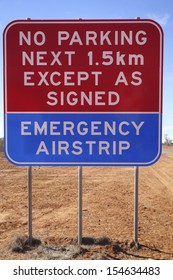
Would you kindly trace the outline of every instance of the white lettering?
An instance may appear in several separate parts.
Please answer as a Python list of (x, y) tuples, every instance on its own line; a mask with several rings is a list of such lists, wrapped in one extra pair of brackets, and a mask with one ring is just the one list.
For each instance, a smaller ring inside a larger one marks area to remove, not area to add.
[(83, 151), (81, 146), (82, 144), (83, 143), (79, 141), (75, 141), (73, 144), (73, 148), (77, 150), (78, 151), (72, 150), (72, 153), (76, 155), (81, 155)]
[[(119, 103), (120, 99), (120, 97), (118, 93), (116, 92), (109, 91), (108, 94), (108, 104), (111, 106), (117, 105)], [(113, 96), (115, 99), (115, 101), (113, 101)]]
[(96, 141), (86, 141), (86, 144), (89, 145), (89, 155), (92, 155), (93, 153), (93, 145), (96, 144)]
[(90, 45), (90, 41), (91, 41), (93, 45), (97, 45), (96, 39), (97, 37), (97, 33), (94, 31), (86, 31), (86, 45)]
[(64, 133), (62, 134), (67, 135), (67, 131), (69, 131), (71, 135), (74, 135), (74, 130), (73, 132), (74, 127), (74, 123), (70, 121), (66, 121), (62, 124), (64, 124), (64, 129), (63, 127)]
[(36, 84), (34, 82), (30, 82), (30, 79), (31, 81), (33, 74), (34, 76), (34, 72), (24, 72), (24, 86), (33, 86)]
[(69, 156), (69, 150), (68, 152), (69, 147), (69, 143), (66, 141), (58, 141), (58, 154), (61, 155), (62, 153), (63, 150), (67, 156), (68, 154)]
[(69, 39), (69, 32), (65, 31), (59, 31), (58, 34), (58, 44), (59, 46), (62, 45), (62, 41), (65, 41)]
[[(86, 126), (88, 126), (88, 124), (86, 122), (82, 121), (78, 123), (77, 127), (77, 131), (79, 135), (86, 135), (88, 132), (88, 128)], [(81, 130), (81, 126), (84, 126), (82, 129)]]
[(78, 32), (76, 30), (73, 34), (71, 39), (69, 45), (73, 45), (74, 43), (78, 43), (79, 45), (83, 45), (83, 44)]
[(54, 106), (58, 104), (57, 96), (56, 98), (57, 94), (57, 93), (53, 91), (52, 91), (48, 93), (47, 96), (49, 101), (45, 102), (49, 105), (52, 106)]
[(122, 135), (128, 135), (130, 132), (127, 130), (125, 133), (122, 129), (122, 128), (124, 125), (129, 126), (130, 125), (129, 122), (125, 121), (124, 121), (120, 123), (119, 126), (119, 133)]
[(53, 121), (51, 122), (50, 123), (50, 135), (60, 135), (60, 132), (57, 131), (57, 127), (60, 125), (60, 121)]
[(21, 135), (31, 135), (31, 132), (27, 131), (29, 129), (29, 125), (31, 125), (31, 121), (22, 121), (21, 124)]
[[(114, 46), (121, 45), (123, 46), (127, 44), (131, 45), (135, 44), (142, 45), (146, 44), (147, 40), (147, 36), (146, 32), (142, 30), (136, 31), (131, 30), (127, 31), (122, 30), (108, 31), (89, 31), (87, 30), (81, 34), (77, 31), (71, 32), (71, 33), (67, 31), (58, 31), (58, 46), (60, 46), (68, 42), (69, 45), (72, 45), (77, 44), (82, 46), (83, 45), (89, 46), (90, 45), (116, 45)], [(24, 36), (21, 35), (21, 39), (28, 41), (29, 39)]]
[(135, 85), (133, 86), (138, 86), (142, 84), (142, 78), (138, 76), (141, 76), (143, 74), (141, 72), (137, 71), (133, 72), (132, 75), (133, 81), (131, 81), (131, 84)]
[(122, 155), (123, 151), (124, 150), (128, 150), (130, 147), (130, 143), (127, 141), (120, 141), (119, 144), (119, 154)]
[(134, 127), (136, 130), (136, 135), (139, 135), (140, 134), (139, 131), (143, 125), (144, 123), (144, 121), (140, 122), (140, 124), (138, 125), (133, 121), (131, 122)]
[(108, 37), (111, 32), (112, 31), (107, 31), (104, 35), (104, 31), (100, 31), (100, 45), (104, 45), (104, 41), (106, 41), (108, 45), (112, 45), (109, 37)]
[(103, 133), (100, 131), (98, 131), (99, 129), (98, 125), (101, 125), (101, 121), (93, 121), (91, 124), (91, 135), (100, 135)]
[(45, 121), (41, 126), (37, 123), (39, 122), (34, 122), (34, 135), (39, 135), (37, 134), (41, 135), (44, 134), (42, 135), (47, 135), (47, 122)]
[(103, 151), (108, 155), (110, 155), (109, 149), (110, 147), (110, 143), (107, 141), (99, 141), (99, 155), (102, 155)]
[(124, 72), (120, 71), (116, 80), (115, 84), (116, 86), (120, 83), (125, 83), (123, 84), (127, 86), (128, 84), (128, 83), (125, 76)]
[(36, 155), (39, 155), (41, 153), (46, 153), (44, 154), (49, 155), (49, 152), (44, 141), (41, 141), (38, 148), (36, 152)]

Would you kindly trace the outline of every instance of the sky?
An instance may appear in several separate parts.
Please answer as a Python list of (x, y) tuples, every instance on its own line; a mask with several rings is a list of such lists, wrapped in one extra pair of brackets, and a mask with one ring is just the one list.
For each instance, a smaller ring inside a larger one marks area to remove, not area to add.
[(31, 18), (32, 19), (80, 19), (78, 18), (87, 19), (134, 19), (139, 16), (142, 19), (151, 19), (157, 21), (162, 27), (164, 34), (164, 65), (163, 88), (163, 121), (162, 138), (164, 142), (165, 135), (171, 139), (173, 139), (173, 7), (172, 0), (120, 0), (64, 0), (51, 0), (47, 1), (41, 0), (0, 0), (0, 30), (1, 34), (0, 39), (0, 137), (3, 137), (3, 60), (2, 37), (4, 29), (8, 23), (14, 20)]

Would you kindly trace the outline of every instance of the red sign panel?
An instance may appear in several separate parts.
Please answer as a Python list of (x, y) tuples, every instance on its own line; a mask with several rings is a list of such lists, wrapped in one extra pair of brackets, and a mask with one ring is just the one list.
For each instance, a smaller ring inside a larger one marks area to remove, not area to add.
[[(97, 20), (65, 21), (40, 21), (33, 20), (29, 21), (14, 21), (7, 26), (4, 32), (4, 41), (6, 52), (5, 58), (6, 72), (5, 90), (8, 94), (6, 105), (6, 111), (11, 112), (110, 112), (161, 112), (161, 80), (160, 78), (162, 69), (161, 64), (162, 50), (160, 47), (162, 44), (162, 31), (158, 24), (152, 21), (146, 20), (122, 20), (114, 21), (110, 20), (104, 21)], [(11, 45), (13, 49), (11, 53)]]

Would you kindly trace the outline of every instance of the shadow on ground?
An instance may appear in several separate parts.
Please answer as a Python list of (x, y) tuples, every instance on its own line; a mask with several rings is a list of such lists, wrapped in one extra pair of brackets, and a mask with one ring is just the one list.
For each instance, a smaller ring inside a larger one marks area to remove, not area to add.
[(74, 260), (72, 259), (81, 260), (87, 259), (90, 260), (128, 260), (167, 259), (173, 259), (173, 252), (165, 252), (162, 250), (153, 246), (149, 246), (144, 244), (137, 244), (133, 241), (126, 240), (124, 241), (112, 241), (107, 237), (98, 238), (90, 237), (83, 237), (81, 246), (78, 242), (77, 238), (71, 239), (65, 238), (52, 243), (48, 240), (45, 242), (35, 238), (33, 238), (32, 242), (32, 246), (29, 245), (29, 242), (26, 236), (18, 236), (13, 239), (8, 248), (9, 257), (15, 254), (16, 259), (34, 259), (57, 260)]

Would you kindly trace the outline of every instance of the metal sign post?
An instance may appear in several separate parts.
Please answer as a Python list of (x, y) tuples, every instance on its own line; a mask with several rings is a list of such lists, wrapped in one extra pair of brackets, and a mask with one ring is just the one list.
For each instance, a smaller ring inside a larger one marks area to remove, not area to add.
[(29, 245), (32, 246), (32, 167), (30, 166), (28, 166), (28, 235)]
[(138, 244), (138, 180), (139, 170), (137, 165), (134, 170), (134, 240), (136, 244), (137, 246)]
[(81, 245), (82, 243), (82, 166), (79, 166), (78, 169), (78, 244)]

